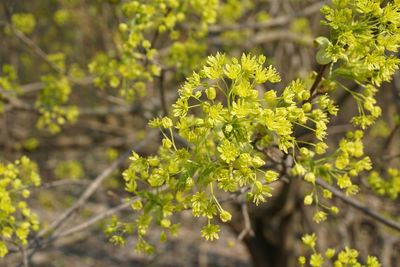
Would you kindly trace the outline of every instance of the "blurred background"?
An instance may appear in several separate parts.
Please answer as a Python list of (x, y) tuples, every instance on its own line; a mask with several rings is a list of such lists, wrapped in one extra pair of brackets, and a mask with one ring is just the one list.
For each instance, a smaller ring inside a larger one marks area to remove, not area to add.
[[(0, 76), (3, 80), (0, 96), (0, 159), (9, 162), (25, 154), (38, 163), (43, 185), (32, 192), (31, 207), (38, 215), (43, 226), (47, 226), (71, 206), (93, 180), (121, 156), (141, 142), (140, 154), (149, 155), (156, 152), (160, 139), (158, 135), (151, 136), (146, 125), (148, 120), (168, 113), (186, 76), (201, 66), (209, 55), (220, 51), (232, 56), (240, 56), (243, 52), (266, 55), (268, 63), (276, 67), (283, 80), (274, 89), (281, 89), (295, 78), (313, 76), (318, 69), (315, 59), (314, 37), (330, 34), (321, 24), (320, 8), (330, 1), (284, 0), (191, 0), (187, 1), (55, 0), (26, 1), (22, 0), (1, 0), (0, 8)], [(247, 236), (241, 241), (237, 239), (244, 226), (238, 203), (232, 203), (232, 209), (237, 210), (231, 223), (222, 227), (220, 241), (208, 242), (201, 238), (199, 222), (186, 212), (180, 213), (181, 233), (174, 239), (158, 245), (155, 255), (147, 256), (134, 252), (135, 237), (130, 237), (123, 248), (109, 243), (103, 229), (110, 221), (110, 217), (99, 220), (83, 230), (56, 239), (32, 255), (32, 266), (80, 266), (201, 266), (297, 266), (297, 257), (304, 252), (300, 240), (303, 232), (316, 232), (319, 237), (317, 246), (322, 250), (332, 246), (342, 248), (349, 246), (357, 248), (363, 255), (372, 254), (378, 256), (384, 266), (400, 266), (400, 238), (399, 234), (375, 222), (338, 200), (332, 200), (341, 210), (339, 215), (318, 226), (312, 222), (312, 209), (303, 205), (301, 194), (294, 189), (295, 184), (280, 184), (275, 187), (276, 196), (267, 204), (248, 208), (255, 236)], [(399, 165), (400, 140), (396, 117), (400, 110), (400, 79), (397, 72), (392, 83), (384, 85), (377, 98), (383, 109), (382, 119), (368, 132), (366, 153), (377, 162), (378, 170)], [(128, 197), (121, 174), (127, 164), (125, 160), (115, 168), (77, 214), (59, 229), (61, 233), (122, 203), (124, 197)], [(337, 91), (337, 102), (344, 107), (330, 125), (329, 130), (332, 146), (351, 128), (347, 119), (357, 111), (355, 103), (345, 92)], [(400, 217), (399, 200), (371, 195), (365, 177), (360, 177), (359, 183), (368, 192), (357, 197), (378, 211)], [(21, 262), (21, 255), (16, 251), (0, 261), (0, 266), (15, 266)], [(117, 215), (125, 221), (134, 220), (136, 214), (130, 209), (123, 209)], [(147, 4), (151, 7), (140, 9), (134, 2)], [(354, 89), (358, 85), (348, 84)]]

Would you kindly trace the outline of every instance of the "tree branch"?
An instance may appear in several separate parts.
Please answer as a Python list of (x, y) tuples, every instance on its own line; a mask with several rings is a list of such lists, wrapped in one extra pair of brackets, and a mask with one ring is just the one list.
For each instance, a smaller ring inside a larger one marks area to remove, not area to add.
[(326, 65), (321, 65), (316, 78), (310, 90), (310, 96), (311, 100), (316, 94), (316, 91), (319, 85), (322, 80), (323, 75), (326, 69), (330, 64), (324, 64)]
[(369, 207), (362, 203), (356, 200), (349, 197), (344, 193), (320, 179), (316, 179), (316, 183), (322, 187), (331, 191), (333, 195), (342, 200), (342, 201), (360, 211), (366, 215), (387, 226), (398, 231), (400, 231), (400, 223), (393, 220), (387, 218), (383, 216), (379, 213), (369, 208)]
[(396, 133), (400, 128), (400, 124), (399, 124), (395, 126), (390, 133), (390, 134), (386, 140), (386, 141), (383, 148), (383, 153), (381, 154), (387, 154), (389, 148), (396, 134)]
[[(99, 221), (110, 216), (130, 207), (132, 203), (142, 198), (139, 196), (135, 196), (137, 197), (134, 197), (129, 201), (104, 211), (92, 217), (88, 220), (76, 226), (62, 232), (53, 235), (49, 241), (50, 242), (55, 240), (56, 239), (70, 235), (83, 230), (89, 227)], [(148, 191), (153, 193), (157, 192), (161, 192), (167, 189), (166, 185), (161, 187)]]
[(34, 52), (36, 54), (43, 60), (53, 69), (58, 72), (65, 75), (65, 71), (63, 70), (48, 58), (47, 54), (29, 38), (24, 34), (11, 25), (11, 28), (15, 36), (24, 44), (28, 47), (32, 49)]
[[(301, 45), (312, 47), (314, 40), (312, 36), (290, 32), (286, 30), (278, 30), (274, 30), (263, 32), (259, 32), (252, 35), (252, 38), (242, 44), (245, 48), (250, 49), (256, 45), (268, 43), (281, 40), (285, 40), (297, 43)], [(208, 42), (213, 45), (222, 45), (227, 41), (222, 40), (220, 36), (216, 36), (208, 38)]]
[(165, 117), (166, 116), (168, 115), (168, 109), (166, 101), (165, 91), (164, 82), (164, 70), (161, 70), (161, 73), (159, 79), (159, 88), (160, 98), (161, 106)]
[(244, 221), (244, 224), (245, 226), (241, 233), (239, 234), (238, 239), (240, 241), (242, 241), (244, 237), (248, 234), (251, 236), (254, 236), (254, 232), (252, 228), (249, 214), (247, 205), (244, 199), (242, 199), (241, 208), (242, 213)]

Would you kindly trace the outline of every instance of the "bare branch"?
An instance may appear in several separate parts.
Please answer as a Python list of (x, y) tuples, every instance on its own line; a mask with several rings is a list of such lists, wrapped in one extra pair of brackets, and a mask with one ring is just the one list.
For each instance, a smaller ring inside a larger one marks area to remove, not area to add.
[[(276, 41), (282, 40), (286, 40), (290, 41), (306, 46), (312, 46), (314, 41), (313, 37), (308, 35), (304, 35), (287, 31), (288, 30), (274, 30), (272, 31), (262, 32), (252, 35), (252, 38), (247, 42), (243, 44), (245, 48), (250, 48), (258, 44), (263, 44)], [(215, 45), (221, 45), (226, 42), (219, 36), (214, 37), (210, 37), (208, 40), (209, 43)]]
[(112, 105), (114, 106), (101, 106), (90, 108), (84, 108), (86, 107), (79, 108), (79, 115), (97, 116), (115, 114), (120, 114), (133, 113), (142, 110), (140, 105), (136, 105), (124, 106)]
[(85, 180), (67, 179), (61, 179), (63, 180), (59, 180), (52, 182), (46, 183), (42, 185), (38, 188), (32, 187), (32, 189), (36, 190), (53, 188), (54, 187), (64, 186), (71, 185), (80, 185), (80, 186), (89, 184), (90, 182), (89, 180)]
[(400, 231), (400, 223), (393, 220), (387, 218), (383, 216), (379, 213), (369, 208), (369, 207), (362, 203), (356, 200), (349, 197), (344, 193), (320, 179), (316, 179), (316, 183), (324, 188), (325, 188), (332, 192), (333, 195), (342, 200), (342, 201), (359, 210), (368, 216), (385, 225), (398, 231)]
[(28, 37), (13, 26), (11, 24), (11, 28), (15, 36), (23, 43), (28, 47), (32, 49), (35, 54), (36, 54), (43, 60), (52, 68), (56, 71), (62, 74), (65, 74), (65, 71), (55, 64), (53, 61), (49, 60), (48, 55), (38, 46)]
[(319, 85), (322, 80), (323, 75), (326, 69), (330, 64), (324, 64), (326, 65), (321, 65), (316, 78), (315, 79), (313, 84), (310, 90), (310, 100), (311, 100), (315, 97), (317, 93), (316, 91)]
[(399, 124), (395, 126), (390, 133), (390, 134), (387, 139), (384, 145), (383, 152), (384, 150), (383, 154), (387, 154), (387, 152), (389, 149), (391, 144), (394, 139), (395, 135), (396, 137), (396, 133), (400, 128), (400, 124)]
[(247, 234), (251, 236), (254, 236), (254, 232), (252, 228), (249, 214), (247, 205), (244, 199), (242, 199), (241, 208), (242, 213), (244, 221), (245, 226), (241, 233), (239, 234), (238, 239), (239, 241), (243, 240), (243, 239)]
[(159, 88), (160, 98), (161, 106), (165, 117), (166, 116), (168, 115), (168, 109), (166, 101), (165, 91), (164, 82), (164, 72), (162, 69), (161, 72), (159, 79)]
[(141, 197), (134, 197), (131, 201), (123, 203), (113, 208), (107, 210), (92, 217), (88, 220), (76, 226), (62, 232), (55, 234), (51, 237), (51, 241), (55, 240), (56, 239), (70, 235), (83, 230), (91, 226), (97, 222), (110, 216), (120, 211), (128, 208), (135, 201)]
[(400, 158), (400, 153), (397, 154), (387, 155), (382, 158), (385, 160), (390, 160), (388, 161), (398, 158)]
[[(51, 241), (63, 237), (70, 235), (83, 230), (89, 227), (99, 221), (130, 207), (132, 203), (142, 198), (139, 196), (135, 196), (137, 197), (133, 197), (130, 201), (126, 202), (100, 213), (92, 217), (88, 220), (76, 226), (64, 231), (60, 233), (55, 234), (51, 237)], [(148, 191), (153, 193), (156, 192), (160, 192), (165, 190), (168, 188), (165, 186)]]
[(21, 249), (23, 257), (23, 266), (25, 267), (29, 267), (29, 261), (27, 252), (25, 248), (23, 247), (21, 247)]

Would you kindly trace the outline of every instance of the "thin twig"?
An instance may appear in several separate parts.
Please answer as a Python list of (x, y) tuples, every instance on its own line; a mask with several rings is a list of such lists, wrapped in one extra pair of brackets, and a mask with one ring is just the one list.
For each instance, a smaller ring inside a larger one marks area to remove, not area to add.
[(310, 90), (310, 93), (311, 99), (316, 95), (316, 91), (319, 85), (322, 80), (323, 75), (326, 69), (330, 64), (324, 64), (326, 65), (321, 65), (316, 78), (315, 79), (313, 84)]
[[(33, 93), (39, 91), (44, 88), (44, 83), (42, 82), (32, 82), (34, 83), (25, 84), (20, 86), (21, 92), (23, 94)], [(74, 84), (80, 85), (81, 86), (85, 86), (93, 84), (93, 77), (89, 76), (87, 76), (82, 78), (73, 80)]]
[(247, 205), (244, 199), (243, 198), (241, 205), (241, 209), (244, 221), (245, 228), (244, 226), (244, 228), (239, 235), (238, 238), (239, 241), (243, 240), (243, 239), (247, 234), (251, 236), (254, 236), (254, 232), (252, 228), (249, 214)]
[(25, 248), (23, 247), (21, 247), (21, 250), (23, 258), (23, 266), (25, 267), (29, 267), (29, 261), (27, 252)]
[(390, 145), (392, 142), (396, 134), (396, 133), (400, 128), (400, 124), (398, 124), (397, 126), (396, 124), (396, 128), (395, 126), (390, 133), (390, 134), (386, 140), (386, 141), (383, 148), (384, 153), (382, 154), (388, 154), (386, 153), (390, 146)]
[(44, 87), (44, 83), (42, 82), (34, 82), (29, 84), (21, 85), (20, 87), (23, 94), (35, 92), (40, 90)]
[(70, 185), (81, 185), (79, 186), (85, 185), (90, 183), (90, 181), (89, 180), (85, 180), (67, 179), (62, 179), (64, 180), (60, 180), (52, 182), (46, 183), (42, 185), (38, 188), (33, 187), (33, 189), (47, 189), (55, 187)]
[(81, 115), (94, 116), (98, 116), (114, 114), (120, 114), (133, 113), (138, 111), (142, 111), (141, 107), (138, 103), (137, 105), (123, 106), (114, 105), (112, 106), (100, 106), (92, 108), (84, 108), (86, 107), (79, 108), (79, 114)]
[(65, 74), (65, 70), (62, 69), (52, 61), (49, 59), (47, 54), (29, 38), (28, 37), (13, 26), (11, 24), (11, 28), (15, 36), (27, 46), (33, 50), (35, 54), (36, 54), (43, 60), (52, 68), (56, 71), (62, 74)]
[(320, 179), (316, 179), (316, 183), (326, 189), (327, 189), (332, 192), (333, 195), (342, 200), (342, 201), (359, 210), (368, 216), (385, 225), (398, 231), (400, 231), (400, 223), (385, 217), (379, 213), (369, 208), (369, 207), (362, 203), (354, 199), (349, 197), (344, 193)]
[(165, 90), (164, 83), (164, 71), (162, 70), (160, 74), (159, 81), (159, 82), (160, 100), (162, 109), (165, 117), (166, 116), (168, 115), (168, 108), (166, 102)]
[(400, 153), (397, 154), (389, 155), (384, 156), (383, 159), (388, 161), (398, 158), (400, 158)]
[(0, 97), (2, 97), (7, 100), (9, 104), (5, 109), (5, 111), (7, 111), (12, 108), (17, 108), (27, 110), (32, 110), (34, 109), (33, 105), (28, 104), (17, 98), (17, 96), (13, 93), (15, 92), (10, 92), (0, 87)]
[(131, 201), (123, 203), (113, 208), (107, 210), (92, 217), (88, 220), (76, 226), (62, 232), (53, 235), (49, 241), (49, 242), (62, 237), (68, 236), (75, 233), (79, 232), (89, 227), (97, 222), (114, 214), (115, 214), (120, 211), (126, 209), (136, 200), (140, 198), (141, 197), (134, 197)]
[[(290, 41), (306, 46), (312, 46), (314, 41), (313, 37), (309, 35), (304, 35), (286, 31), (288, 30), (272, 30), (265, 32), (260, 32), (252, 34), (252, 38), (248, 40), (249, 41), (241, 44), (245, 46), (243, 47), (249, 48), (253, 47), (258, 44), (263, 44), (281, 40), (285, 40)], [(208, 38), (208, 43), (215, 45), (223, 45), (226, 41), (217, 36)]]

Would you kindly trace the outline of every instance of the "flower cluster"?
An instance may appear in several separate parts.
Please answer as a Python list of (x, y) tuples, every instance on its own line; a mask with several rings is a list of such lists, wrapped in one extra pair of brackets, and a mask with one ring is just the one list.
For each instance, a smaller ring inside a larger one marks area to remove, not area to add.
[(56, 178), (61, 179), (72, 179), (76, 180), (82, 178), (84, 175), (84, 171), (81, 163), (75, 160), (69, 160), (65, 161), (61, 161), (57, 163), (54, 170), (54, 174)]
[[(89, 65), (90, 72), (95, 75), (95, 82), (101, 89), (107, 85), (113, 88), (118, 88), (120, 95), (129, 100), (142, 96), (146, 93), (145, 89), (147, 84), (160, 74), (162, 63), (167, 67), (176, 67), (178, 72), (186, 73), (187, 69), (193, 69), (201, 62), (205, 48), (199, 41), (206, 34), (208, 25), (216, 22), (216, 13), (219, 3), (215, 0), (184, 0), (131, 1), (122, 2), (118, 7), (118, 11), (123, 14), (123, 22), (119, 24), (119, 35), (115, 38), (119, 56), (118, 57), (102, 54), (98, 54)], [(167, 38), (172, 43), (166, 48), (165, 52), (161, 57), (156, 47), (157, 37)], [(182, 35), (189, 36), (188, 38), (178, 38)]]
[[(300, 152), (291, 174), (304, 176), (304, 180), (313, 186), (313, 190), (304, 197), (304, 205), (316, 204), (316, 212), (314, 216), (314, 221), (319, 222), (326, 220), (327, 216), (326, 211), (336, 214), (340, 210), (335, 206), (320, 205), (324, 210), (319, 209), (320, 200), (319, 195), (328, 200), (332, 198), (332, 194), (329, 190), (323, 189), (320, 195), (316, 186), (316, 178), (319, 177), (330, 183), (335, 182), (339, 188), (345, 191), (349, 195), (355, 194), (359, 191), (359, 187), (350, 178), (357, 177), (361, 172), (371, 170), (372, 166), (370, 158), (364, 155), (363, 145), (362, 141), (363, 133), (360, 129), (354, 132), (348, 132), (345, 137), (340, 140), (338, 149), (330, 154), (324, 155), (327, 147), (325, 143), (321, 142), (314, 145), (315, 151), (310, 151), (307, 147), (300, 148)], [(318, 154), (320, 155), (317, 159)]]
[(16, 96), (19, 91), (19, 87), (16, 80), (17, 78), (16, 73), (14, 69), (11, 65), (5, 64), (3, 64), (1, 69), (0, 82), (0, 114), (3, 113), (4, 109), (4, 104), (3, 100), (5, 99), (9, 99), (11, 97), (16, 97)]
[(307, 234), (302, 237), (302, 241), (304, 245), (313, 251), (308, 260), (305, 256), (299, 257), (298, 261), (301, 266), (308, 266), (306, 263), (308, 262), (310, 266), (314, 267), (318, 267), (325, 266), (328, 262), (332, 264), (332, 266), (339, 267), (347, 266), (358, 267), (381, 267), (381, 265), (378, 261), (376, 257), (372, 256), (368, 256), (366, 261), (366, 265), (361, 264), (359, 260), (359, 253), (357, 250), (346, 247), (342, 250), (338, 252), (333, 248), (329, 248), (325, 251), (324, 256), (316, 251), (316, 244), (317, 238), (315, 234)]
[[(324, 23), (332, 29), (332, 38), (318, 38), (319, 49), (316, 60), (321, 64), (329, 65), (327, 77), (322, 78), (315, 91), (311, 91), (316, 76), (293, 81), (281, 91), (270, 89), (270, 84), (280, 82), (280, 76), (272, 66), (265, 66), (266, 57), (244, 54), (239, 58), (229, 58), (220, 53), (208, 57), (202, 68), (188, 77), (179, 90), (179, 97), (172, 107), (171, 116), (153, 119), (149, 125), (160, 130), (163, 136), (162, 145), (156, 155), (145, 158), (133, 153), (130, 166), (123, 174), (126, 184), (126, 190), (140, 196), (141, 200), (132, 205), (132, 209), (141, 212), (137, 220), (122, 232), (136, 232), (140, 238), (136, 248), (151, 253), (152, 247), (145, 239), (149, 227), (154, 223), (162, 228), (160, 240), (165, 240), (168, 234), (175, 234), (179, 227), (173, 223), (170, 215), (189, 208), (194, 217), (203, 217), (206, 222), (200, 234), (207, 240), (219, 239), (220, 228), (216, 223), (217, 219), (225, 223), (233, 217), (223, 205), (221, 195), (238, 191), (247, 193), (247, 199), (258, 206), (272, 196), (271, 183), (281, 178), (282, 167), (266, 152), (270, 149), (279, 149), (283, 157), (291, 158), (294, 162), (289, 175), (303, 177), (313, 188), (304, 198), (304, 205), (317, 205), (313, 220), (318, 223), (326, 220), (328, 212), (335, 214), (340, 210), (335, 206), (324, 205), (320, 198), (332, 199), (332, 192), (316, 186), (316, 179), (321, 178), (330, 183), (334, 183), (347, 194), (355, 194), (359, 189), (352, 178), (373, 167), (370, 158), (365, 156), (362, 142), (363, 130), (374, 122), (382, 111), (376, 104), (375, 95), (381, 83), (390, 79), (399, 62), (391, 53), (398, 47), (398, 4), (376, 5), (365, 5), (366, 1), (333, 1), (333, 6), (321, 9), (326, 19)], [(339, 141), (338, 149), (329, 151), (326, 141), (328, 124), (332, 116), (336, 116), (339, 110), (331, 96), (331, 92), (337, 88), (341, 88), (351, 94), (358, 104), (359, 115), (353, 118), (354, 131), (350, 131)], [(361, 266), (357, 260), (358, 252), (347, 248), (336, 255), (333, 249), (327, 251), (325, 257), (315, 251), (315, 235), (307, 236), (302, 240), (314, 250), (309, 260), (310, 266), (322, 266), (325, 260), (335, 259), (334, 266)], [(372, 187), (385, 194), (388, 185), (375, 174), (369, 179)], [(173, 49), (175, 58), (182, 58), (186, 48), (196, 52), (196, 47), (186, 47), (176, 43)], [(307, 142), (297, 134), (302, 129), (306, 129), (317, 142)], [(360, 84), (360, 89), (350, 89), (341, 82), (345, 78)], [(375, 257), (367, 259), (367, 266), (380, 266)], [(377, 35), (375, 31), (385, 29), (385, 36)], [(183, 60), (182, 64), (192, 67), (195, 63)], [(121, 235), (111, 239), (121, 244)], [(308, 259), (302, 257), (299, 262), (304, 265)], [(389, 193), (397, 196), (398, 191)], [(389, 23), (388, 17), (394, 20)]]
[(38, 173), (36, 164), (26, 157), (22, 157), (21, 159), (9, 164), (0, 163), (0, 257), (5, 256), (8, 252), (7, 243), (11, 241), (11, 244), (15, 242), (19, 244), (26, 245), (28, 236), (31, 230), (35, 231), (38, 230), (39, 225), (37, 217), (29, 208), (26, 200), (30, 195), (30, 187), (36, 187), (40, 185), (40, 177)]
[(376, 105), (374, 95), (380, 85), (384, 82), (390, 81), (400, 62), (399, 58), (395, 55), (400, 45), (400, 7), (398, 1), (390, 2), (384, 5), (381, 0), (375, 1), (364, 0), (356, 1), (333, 1), (332, 6), (325, 6), (320, 10), (325, 16), (324, 25), (330, 27), (331, 33), (331, 39), (321, 37), (317, 39), (320, 49), (317, 55), (317, 60), (322, 64), (333, 64), (330, 73), (330, 79), (335, 81), (339, 77), (354, 81), (364, 88), (363, 92), (348, 89), (345, 85), (337, 82), (338, 86), (349, 92), (357, 102), (360, 114), (352, 120), (353, 124), (364, 129), (372, 124), (382, 111)]
[[(220, 204), (221, 193), (231, 193), (247, 187), (247, 198), (257, 205), (266, 201), (272, 194), (272, 189), (268, 184), (279, 179), (279, 170), (274, 162), (261, 151), (273, 147), (277, 147), (286, 153), (293, 152), (298, 148), (308, 151), (303, 143), (296, 141), (295, 130), (300, 127), (310, 129), (321, 142), (315, 146), (316, 153), (322, 154), (326, 151), (325, 137), (329, 115), (336, 115), (337, 109), (332, 100), (325, 94), (311, 100), (308, 81), (297, 80), (289, 84), (281, 93), (271, 89), (262, 94), (260, 90), (265, 83), (276, 83), (280, 81), (279, 75), (272, 66), (263, 66), (266, 60), (265, 56), (255, 56), (243, 54), (241, 58), (228, 59), (225, 55), (218, 53), (214, 56), (208, 57), (206, 64), (198, 73), (194, 72), (179, 90), (179, 96), (172, 110), (173, 117), (155, 118), (148, 124), (152, 127), (159, 128), (163, 135), (162, 145), (157, 155), (146, 158), (141, 157), (135, 153), (131, 157), (132, 163), (124, 173), (127, 190), (141, 196), (144, 204), (139, 207), (143, 213), (135, 226), (140, 239), (144, 241), (146, 230), (152, 222), (164, 228), (163, 234), (173, 225), (169, 218), (173, 213), (185, 209), (190, 209), (195, 217), (204, 217), (208, 221), (201, 232), (204, 239), (213, 240), (218, 238), (220, 229), (213, 221), (218, 217), (223, 222), (231, 220), (231, 214)], [(156, 188), (154, 192), (148, 188)]]
[(32, 33), (36, 25), (36, 20), (33, 14), (27, 13), (16, 13), (14, 14), (13, 14), (11, 19), (12, 21), (12, 23), (15, 28), (23, 33), (28, 34)]
[(76, 121), (79, 112), (76, 106), (65, 106), (69, 98), (71, 91), (69, 80), (64, 76), (60, 77), (52, 75), (48, 75), (41, 78), (45, 88), (41, 90), (35, 105), (40, 114), (37, 123), (37, 127), (40, 129), (45, 129), (52, 133), (57, 133), (61, 130), (61, 126), (68, 122), (72, 123)]
[(371, 172), (371, 173), (368, 178), (368, 183), (377, 194), (382, 196), (386, 196), (394, 200), (397, 199), (398, 196), (400, 192), (400, 170), (393, 168), (389, 168), (387, 171), (387, 178), (382, 178), (380, 174), (376, 171)]

